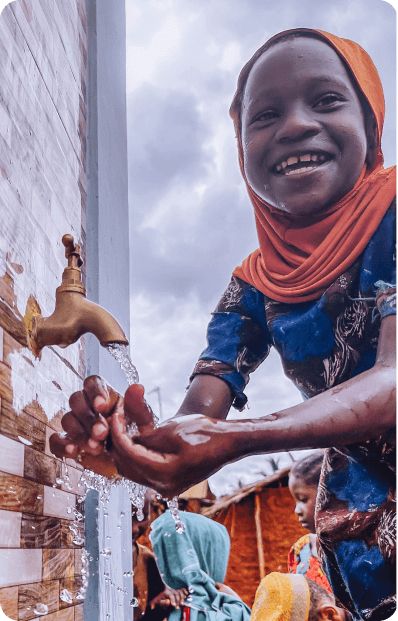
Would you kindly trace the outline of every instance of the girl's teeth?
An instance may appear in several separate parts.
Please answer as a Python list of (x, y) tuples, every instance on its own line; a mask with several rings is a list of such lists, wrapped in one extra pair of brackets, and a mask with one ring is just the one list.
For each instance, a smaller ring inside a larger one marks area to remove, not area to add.
[(311, 161), (311, 155), (309, 154), (304, 155), (300, 156), (300, 162), (304, 162)]
[(309, 167), (306, 167), (308, 166), (297, 169), (293, 169), (285, 172), (285, 176), (290, 175), (298, 174), (303, 172), (307, 172), (315, 169), (316, 168), (315, 166)]
[(287, 167), (288, 163), (287, 161), (283, 161), (281, 164), (282, 168), (285, 169)]
[(311, 156), (311, 160), (313, 161), (317, 161), (318, 157), (315, 153), (314, 155)]
[(298, 162), (298, 158), (295, 156), (288, 158), (287, 161), (287, 165), (289, 165), (289, 166), (297, 163)]

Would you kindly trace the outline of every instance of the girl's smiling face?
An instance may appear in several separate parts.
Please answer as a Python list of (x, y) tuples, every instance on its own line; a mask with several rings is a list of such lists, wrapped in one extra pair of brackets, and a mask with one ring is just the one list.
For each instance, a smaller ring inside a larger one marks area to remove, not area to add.
[(359, 177), (367, 157), (367, 139), (364, 113), (358, 95), (346, 68), (335, 51), (322, 40), (306, 37), (298, 38), (277, 43), (265, 52), (257, 61), (250, 72), (243, 97), (241, 117), (244, 170), (248, 183), (258, 196), (272, 206), (294, 215), (306, 215), (318, 213), (337, 202), (352, 189)]

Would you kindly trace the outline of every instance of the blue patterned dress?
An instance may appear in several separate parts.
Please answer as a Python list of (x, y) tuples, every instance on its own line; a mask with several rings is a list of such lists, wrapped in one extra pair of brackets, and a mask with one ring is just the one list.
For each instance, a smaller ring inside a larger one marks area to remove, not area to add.
[[(395, 284), (395, 203), (388, 210), (361, 257), (327, 289), (318, 300), (299, 304), (286, 304), (272, 300), (244, 281), (233, 277), (213, 314), (208, 330), (208, 344), (196, 365), (191, 378), (198, 374), (216, 375), (228, 383), (233, 397), (233, 406), (239, 410), (243, 409), (247, 400), (244, 391), (250, 375), (266, 358), (273, 345), (281, 356), (285, 373), (296, 385), (306, 400), (371, 368), (375, 362), (380, 320), (375, 302), (377, 280)], [(327, 450), (317, 499), (317, 533), (320, 546), (320, 556), (330, 583), (337, 598), (356, 618), (376, 620), (389, 618), (395, 608), (395, 528), (394, 524), (395, 478), (395, 430), (369, 441)]]

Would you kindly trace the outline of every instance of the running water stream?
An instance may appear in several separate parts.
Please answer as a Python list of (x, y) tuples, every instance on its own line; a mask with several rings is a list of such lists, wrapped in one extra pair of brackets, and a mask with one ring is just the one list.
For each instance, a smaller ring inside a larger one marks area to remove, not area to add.
[[(114, 488), (121, 486), (126, 490), (131, 504), (136, 509), (138, 521), (143, 520), (144, 516), (143, 510), (145, 499), (146, 487), (124, 478), (117, 480), (112, 480), (85, 469), (77, 485), (81, 491), (77, 498), (78, 507), (84, 507), (84, 502), (90, 489), (98, 492), (99, 504), (102, 508), (104, 518), (108, 517), (108, 510), (111, 493)], [(111, 356), (119, 363), (126, 377), (129, 386), (139, 382), (138, 373), (130, 358), (127, 345), (113, 343), (105, 347)], [(73, 543), (77, 546), (85, 545), (84, 532), (84, 514), (75, 507), (70, 506), (66, 509), (68, 514), (73, 514), (73, 521), (68, 525), (73, 534)], [(84, 600), (88, 586), (89, 562), (94, 560), (83, 547), (81, 564), (82, 585), (75, 596), (76, 600)], [(174, 520), (176, 531), (180, 533), (184, 532), (185, 527), (179, 516), (178, 507), (178, 498), (167, 500), (167, 505)], [(63, 465), (63, 473), (62, 477), (57, 478), (53, 487), (58, 488), (63, 485), (68, 490), (72, 490), (68, 467), (64, 458)], [(128, 589), (121, 584), (119, 585), (112, 581), (109, 571), (104, 573), (106, 586), (112, 587), (120, 594), (125, 596), (129, 595)], [(67, 604), (73, 603), (73, 596), (67, 589), (63, 589), (60, 594), (60, 599)], [(39, 616), (47, 614), (47, 606), (41, 603), (36, 606), (34, 613)], [(100, 556), (108, 560), (112, 553), (111, 547), (109, 546), (99, 551)], [(133, 422), (128, 429), (129, 434), (132, 438), (139, 430)], [(134, 596), (130, 601), (130, 606), (137, 607), (139, 603)], [(133, 577), (133, 572), (124, 572), (123, 577)], [(159, 424), (158, 418), (154, 416), (155, 427)], [(122, 510), (118, 519), (123, 518), (125, 514)], [(121, 531), (121, 526), (116, 527)], [(111, 539), (110, 534), (106, 539)], [(106, 618), (111, 618), (107, 613)]]

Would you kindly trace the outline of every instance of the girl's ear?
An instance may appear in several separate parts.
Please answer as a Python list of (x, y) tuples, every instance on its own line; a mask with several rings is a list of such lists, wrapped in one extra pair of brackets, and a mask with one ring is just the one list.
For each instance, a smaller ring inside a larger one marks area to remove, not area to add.
[(376, 143), (377, 127), (376, 120), (372, 114), (367, 114), (365, 121), (365, 126), (367, 142), (367, 152), (366, 163), (371, 167), (374, 161), (376, 147)]
[(327, 603), (329, 604), (324, 604), (319, 607), (317, 611), (317, 621), (345, 621), (345, 611), (342, 609), (334, 605)]

